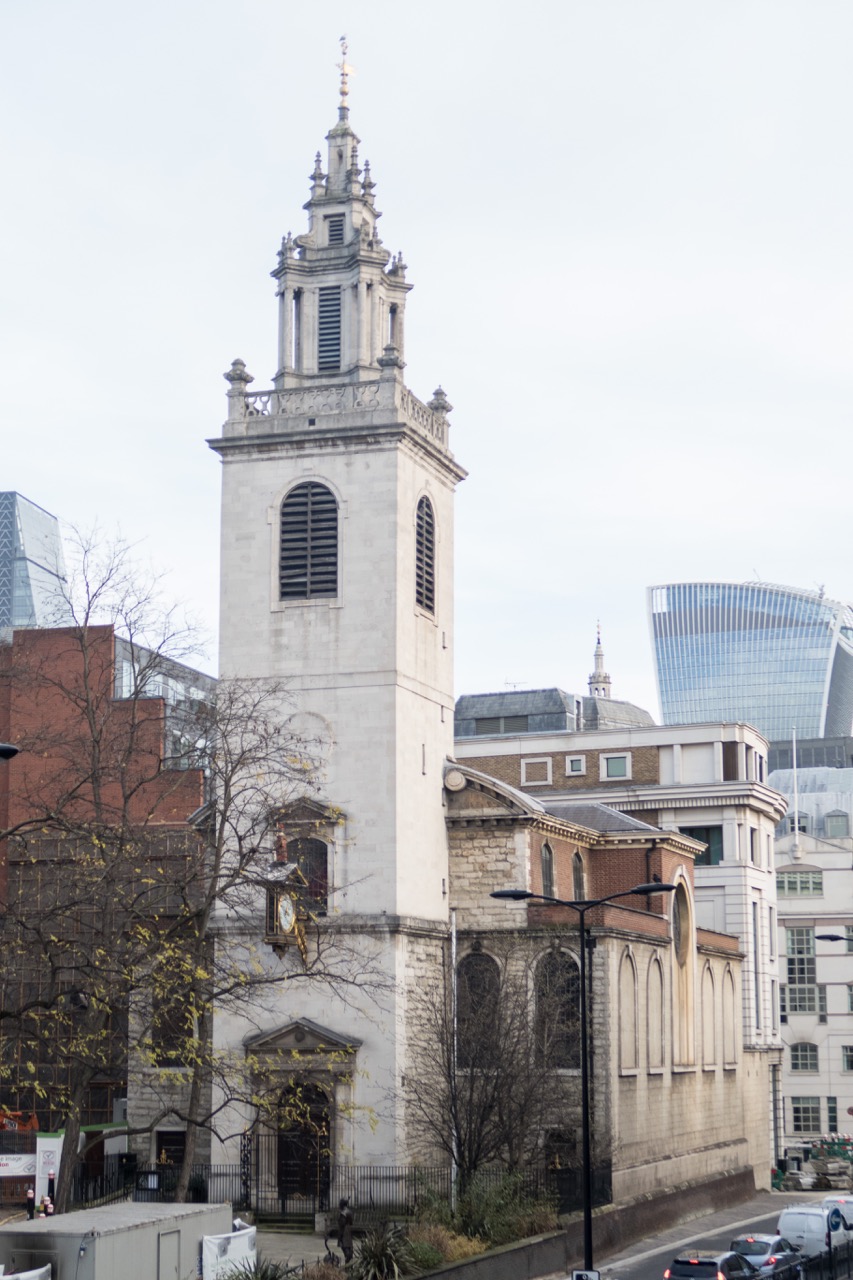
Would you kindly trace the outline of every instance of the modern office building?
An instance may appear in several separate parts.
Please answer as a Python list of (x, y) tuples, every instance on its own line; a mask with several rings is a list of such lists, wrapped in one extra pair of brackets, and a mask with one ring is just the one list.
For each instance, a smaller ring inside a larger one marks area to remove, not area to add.
[(777, 829), (776, 862), (780, 958), (783, 966), (781, 996), (782, 1033), (785, 1049), (782, 1082), (785, 1146), (794, 1148), (826, 1133), (849, 1132), (853, 1113), (853, 893), (850, 868), (853, 851), (853, 768), (816, 767), (779, 770), (770, 775), (771, 784), (789, 799), (788, 814)]
[(754, 724), (769, 741), (789, 739), (794, 728), (799, 738), (845, 737), (853, 722), (853, 608), (815, 592), (757, 582), (739, 583), (694, 582), (654, 586), (648, 590), (650, 622), (663, 724), (742, 722)]
[(44, 509), (13, 491), (0, 492), (0, 628), (48, 627), (66, 624), (69, 620), (61, 585), (64, 579), (65, 571), (58, 520)]

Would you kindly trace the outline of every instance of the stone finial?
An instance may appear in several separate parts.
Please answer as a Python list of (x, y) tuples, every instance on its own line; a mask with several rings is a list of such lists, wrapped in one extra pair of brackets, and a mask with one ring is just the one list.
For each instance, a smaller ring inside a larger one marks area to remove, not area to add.
[(440, 385), (434, 392), (432, 400), (428, 402), (428, 408), (441, 417), (445, 417), (452, 411), (453, 407), (448, 400), (444, 391)]
[(312, 196), (316, 196), (322, 192), (324, 188), (327, 176), (323, 173), (320, 152), (318, 151), (315, 156), (315, 164), (313, 172), (309, 175), (309, 179), (312, 185)]
[(364, 176), (362, 184), (362, 190), (364, 198), (369, 204), (373, 204), (373, 192), (376, 186), (371, 177), (370, 162), (366, 159), (364, 167)]
[(230, 370), (222, 376), (231, 384), (233, 390), (245, 389), (250, 383), (254, 381), (254, 377), (248, 373), (246, 366), (243, 360), (236, 358), (232, 363)]
[(385, 379), (397, 377), (396, 371), (401, 370), (406, 366), (400, 355), (399, 350), (394, 344), (390, 343), (385, 346), (383, 355), (378, 358), (377, 362), (382, 372), (380, 376)]

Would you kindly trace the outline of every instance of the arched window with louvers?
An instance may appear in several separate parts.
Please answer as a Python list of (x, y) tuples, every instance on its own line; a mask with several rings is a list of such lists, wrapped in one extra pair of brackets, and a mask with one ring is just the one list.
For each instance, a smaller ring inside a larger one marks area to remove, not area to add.
[(298, 485), (287, 494), (280, 506), (279, 594), (282, 601), (289, 601), (336, 597), (338, 593), (338, 508), (335, 495), (325, 486), (313, 480)]
[(416, 518), (416, 605), (429, 613), (435, 614), (435, 519), (432, 505), (426, 496), (422, 496), (418, 502)]

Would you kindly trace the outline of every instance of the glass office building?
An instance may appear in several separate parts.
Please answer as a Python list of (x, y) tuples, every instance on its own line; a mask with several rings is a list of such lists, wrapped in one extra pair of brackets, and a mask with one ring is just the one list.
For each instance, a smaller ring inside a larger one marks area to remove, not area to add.
[(853, 722), (853, 609), (817, 593), (763, 583), (703, 583), (680, 583), (648, 588), (651, 631), (663, 724), (739, 721), (752, 724), (769, 740), (789, 739), (794, 728), (800, 738), (849, 736)]
[(58, 519), (14, 491), (0, 492), (0, 628), (49, 627), (69, 624), (70, 616), (61, 586), (66, 577)]

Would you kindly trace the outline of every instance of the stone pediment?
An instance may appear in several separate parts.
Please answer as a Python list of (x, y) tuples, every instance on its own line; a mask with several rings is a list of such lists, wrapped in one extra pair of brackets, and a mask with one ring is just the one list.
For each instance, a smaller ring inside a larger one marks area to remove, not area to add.
[(495, 778), (471, 768), (463, 762), (449, 760), (445, 767), (444, 779), (448, 819), (483, 818), (535, 817), (545, 813), (544, 807), (538, 800)]
[(247, 1053), (263, 1057), (298, 1055), (329, 1055), (354, 1054), (362, 1043), (356, 1038), (342, 1036), (308, 1019), (300, 1018), (274, 1030), (258, 1033), (244, 1039), (244, 1047)]
[(339, 823), (343, 816), (342, 812), (309, 797), (300, 797), (281, 811), (281, 823), (286, 831), (291, 831), (295, 834), (310, 834), (310, 831), (299, 829), (332, 827)]

